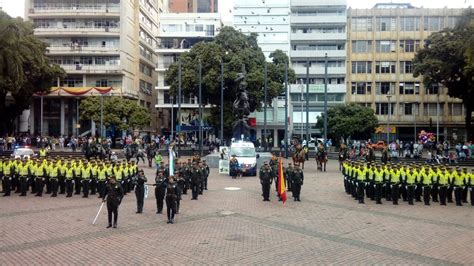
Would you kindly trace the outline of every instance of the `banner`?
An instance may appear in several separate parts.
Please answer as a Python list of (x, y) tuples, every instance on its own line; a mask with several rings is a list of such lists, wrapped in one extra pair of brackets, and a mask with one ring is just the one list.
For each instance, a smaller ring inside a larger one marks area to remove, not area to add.
[(229, 160), (219, 160), (219, 174), (227, 174), (228, 176), (229, 172)]

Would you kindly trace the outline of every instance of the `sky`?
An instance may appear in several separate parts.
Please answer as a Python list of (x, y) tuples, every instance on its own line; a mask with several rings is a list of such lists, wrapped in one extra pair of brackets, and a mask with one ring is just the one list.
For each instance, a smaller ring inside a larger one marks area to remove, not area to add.
[[(404, 0), (400, 1), (393, 1), (393, 2), (404, 2), (404, 3), (408, 2), (415, 6), (419, 7), (423, 6), (429, 8), (441, 8), (447, 6), (450, 8), (454, 8), (467, 7), (474, 4), (474, 0), (449, 0), (448, 2), (445, 0)], [(25, 0), (0, 0), (2, 4), (3, 10), (7, 12), (9, 15), (14, 17), (19, 16), (24, 17), (24, 5)], [(348, 7), (357, 8), (369, 8), (374, 7), (375, 3), (386, 2), (392, 2), (385, 0), (347, 0)], [(229, 9), (232, 9), (233, 5), (233, 1), (239, 1), (237, 0), (220, 0), (219, 7), (220, 12), (223, 14), (223, 20), (228, 22), (231, 17), (229, 14)]]

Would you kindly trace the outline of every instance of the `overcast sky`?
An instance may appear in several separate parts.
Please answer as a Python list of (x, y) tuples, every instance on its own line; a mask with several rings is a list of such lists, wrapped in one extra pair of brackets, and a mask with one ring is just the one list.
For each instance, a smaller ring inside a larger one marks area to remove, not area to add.
[[(422, 6), (425, 7), (436, 8), (441, 8), (447, 6), (451, 8), (467, 7), (474, 3), (474, 0), (448, 0), (450, 1), (442, 0), (403, 0), (401, 1), (393, 1), (394, 2), (409, 2), (418, 7)], [(24, 17), (24, 0), (0, 0), (3, 4), (3, 9), (10, 15), (15, 17), (18, 16)], [(357, 0), (348, 0), (347, 2), (349, 7), (356, 8), (368, 8), (373, 7), (375, 3), (386, 2), (391, 2), (391, 1)], [(237, 0), (220, 0), (219, 8), (223, 15), (223, 19), (227, 21), (232, 17), (229, 14), (229, 9), (232, 9), (233, 5), (233, 1), (239, 1)]]

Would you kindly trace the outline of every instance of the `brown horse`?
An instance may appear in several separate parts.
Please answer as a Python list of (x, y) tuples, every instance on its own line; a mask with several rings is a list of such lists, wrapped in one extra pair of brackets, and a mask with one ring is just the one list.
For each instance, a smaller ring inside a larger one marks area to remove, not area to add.
[(346, 161), (348, 157), (348, 155), (347, 148), (341, 148), (341, 150), (340, 150), (338, 155), (339, 165), (339, 171), (343, 170), (342, 169), (342, 166), (345, 160)]
[(300, 149), (299, 151), (295, 151), (295, 152), (292, 157), (294, 166), (295, 165), (301, 165), (301, 169), (304, 169), (305, 156), (305, 152), (304, 149)]
[(328, 160), (327, 155), (327, 154), (324, 150), (322, 151), (318, 150), (317, 155), (316, 153), (316, 158), (317, 166), (318, 170), (326, 172), (326, 165)]

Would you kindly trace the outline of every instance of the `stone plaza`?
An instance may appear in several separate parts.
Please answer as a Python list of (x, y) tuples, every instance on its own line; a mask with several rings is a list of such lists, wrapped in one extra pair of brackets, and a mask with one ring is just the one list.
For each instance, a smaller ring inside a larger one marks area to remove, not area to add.
[[(394, 207), (389, 201), (380, 206), (369, 200), (364, 205), (359, 204), (344, 192), (343, 181), (336, 161), (329, 161), (327, 173), (317, 172), (315, 161), (306, 162), (304, 183), (301, 194), (301, 202), (294, 202), (289, 192), (285, 206), (277, 200), (273, 184), (271, 202), (262, 202), (260, 185), (257, 177), (246, 177), (235, 179), (217, 173), (217, 169), (211, 169), (208, 190), (195, 201), (190, 200), (190, 195), (183, 195), (180, 211), (172, 225), (166, 223), (166, 214), (156, 214), (156, 205), (152, 186), (142, 214), (136, 214), (136, 200), (133, 192), (126, 195), (120, 207), (118, 229), (107, 229), (105, 206), (95, 226), (91, 223), (102, 201), (94, 196), (84, 199), (77, 195), (71, 198), (60, 195), (57, 199), (45, 195), (41, 198), (30, 195), (21, 199), (17, 194), (0, 199), (0, 265), (65, 264), (256, 264), (274, 265), (285, 264), (431, 264), (444, 265), (455, 264), (474, 265), (474, 208), (468, 204), (458, 208), (452, 202), (446, 206), (435, 204), (424, 206), (421, 202), (410, 207), (405, 201)], [(154, 183), (154, 170), (143, 165), (149, 183)]]

